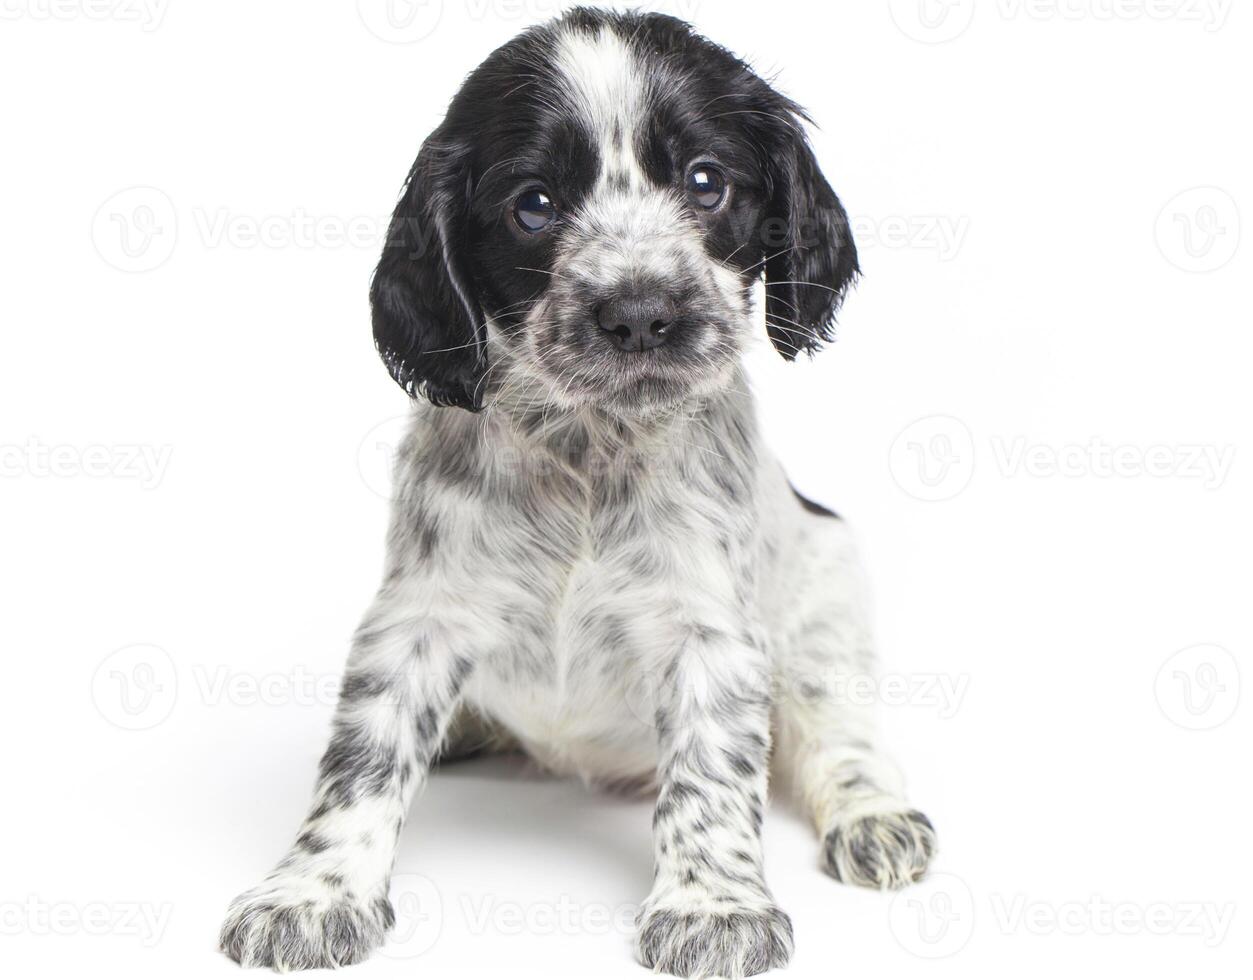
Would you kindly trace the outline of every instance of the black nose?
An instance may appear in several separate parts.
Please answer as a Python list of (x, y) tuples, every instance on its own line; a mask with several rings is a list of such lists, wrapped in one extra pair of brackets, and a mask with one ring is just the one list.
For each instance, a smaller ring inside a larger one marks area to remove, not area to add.
[(598, 324), (617, 348), (623, 351), (636, 352), (654, 349), (668, 342), (672, 337), (676, 327), (677, 313), (674, 302), (664, 295), (648, 294), (639, 296), (629, 296), (611, 300), (601, 305), (597, 311)]

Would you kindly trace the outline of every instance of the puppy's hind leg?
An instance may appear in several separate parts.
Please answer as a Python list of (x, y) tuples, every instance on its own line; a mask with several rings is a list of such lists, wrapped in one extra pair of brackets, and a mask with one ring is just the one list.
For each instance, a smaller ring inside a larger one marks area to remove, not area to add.
[(800, 545), (806, 579), (794, 592), (779, 670), (779, 691), (775, 705), (777, 730), (775, 766), (796, 791), (822, 838), (824, 868), (839, 881), (880, 889), (898, 888), (922, 878), (936, 849), (936, 835), (928, 818), (905, 801), (899, 771), (880, 750), (873, 705), (848, 696), (849, 681), (873, 676), (876, 661), (867, 624), (860, 572), (847, 528), (840, 519), (807, 515)]

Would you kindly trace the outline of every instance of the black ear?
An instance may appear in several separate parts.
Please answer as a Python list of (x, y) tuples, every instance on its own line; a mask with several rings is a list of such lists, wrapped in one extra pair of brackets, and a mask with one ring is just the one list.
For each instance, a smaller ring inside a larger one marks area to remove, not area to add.
[(486, 369), (484, 320), (466, 264), (468, 225), (468, 169), (438, 131), (425, 143), (412, 167), (389, 227), (387, 240), (371, 286), (372, 325), (377, 349), (394, 379), (413, 397), (423, 394), (437, 405), (452, 405), (475, 411), (481, 408), (481, 382)]
[(834, 320), (845, 294), (860, 272), (847, 213), (823, 175), (801, 125), (803, 114), (790, 103), (772, 112), (780, 124), (774, 142), (779, 151), (770, 160), (771, 190), (765, 247), (768, 333), (778, 351), (790, 361), (800, 352), (811, 352), (832, 339)]

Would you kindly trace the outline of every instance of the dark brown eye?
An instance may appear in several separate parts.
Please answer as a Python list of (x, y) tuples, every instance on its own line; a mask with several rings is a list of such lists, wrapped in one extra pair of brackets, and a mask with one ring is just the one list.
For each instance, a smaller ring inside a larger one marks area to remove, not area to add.
[(536, 234), (546, 229), (556, 220), (557, 210), (551, 198), (542, 190), (535, 189), (524, 193), (515, 201), (514, 214), (518, 225), (526, 232)]
[(701, 207), (707, 210), (713, 210), (721, 204), (726, 196), (727, 186), (726, 177), (720, 169), (710, 164), (700, 164), (692, 169), (687, 178), (687, 191), (691, 198)]

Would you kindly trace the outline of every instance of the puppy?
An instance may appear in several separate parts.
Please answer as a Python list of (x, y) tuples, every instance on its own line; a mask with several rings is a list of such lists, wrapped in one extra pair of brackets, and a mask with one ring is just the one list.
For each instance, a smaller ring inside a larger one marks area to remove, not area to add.
[(749, 976), (788, 962), (793, 928), (763, 879), (761, 833), (769, 759), (795, 789), (821, 837), (824, 868), (839, 881), (890, 889), (920, 878), (936, 848), (931, 823), (903, 800), (894, 767), (880, 754), (867, 707), (840, 702), (832, 681), (872, 670), (873, 656), (849, 534), (837, 516), (797, 495), (761, 440), (740, 357), (760, 324), (787, 360), (829, 341), (835, 312), (859, 268), (846, 214), (821, 172), (802, 130), (803, 112), (730, 54), (671, 17), (578, 9), (499, 48), (469, 78), (411, 168), (371, 290), (374, 338), (391, 375), (415, 400), (412, 424), (399, 455), (384, 582), (354, 639), (312, 806), (292, 848), (263, 882), (234, 901), (221, 934), (221, 948), (238, 963), (287, 970), (356, 964), (382, 943), (393, 920), (387, 884), (409, 802), (437, 759), (486, 747), (517, 746), (553, 772), (656, 792), (654, 884), (639, 913), (637, 947), (643, 965), (681, 976)]

